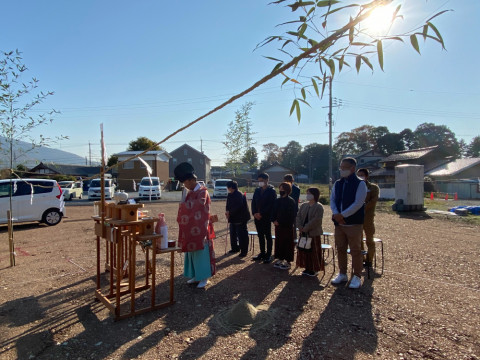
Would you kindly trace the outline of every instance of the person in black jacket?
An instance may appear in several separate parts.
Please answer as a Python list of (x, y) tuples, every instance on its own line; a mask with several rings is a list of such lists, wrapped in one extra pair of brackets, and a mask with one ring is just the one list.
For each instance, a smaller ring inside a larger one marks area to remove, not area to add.
[(272, 213), (271, 220), (275, 226), (275, 256), (278, 260), (274, 264), (275, 267), (287, 270), (291, 267), (290, 263), (294, 260), (294, 245), (295, 231), (296, 205), (294, 199), (289, 196), (292, 189), (290, 184), (286, 182), (282, 182), (279, 187), (280, 198), (275, 200)]
[(292, 174), (288, 174), (284, 175), (283, 181), (289, 183), (292, 189), (292, 190), (289, 196), (294, 199), (296, 206), (296, 211), (298, 212), (299, 199), (301, 191), (299, 187), (295, 184), (294, 183), (294, 179)]
[(247, 254), (249, 241), (248, 236), (247, 223), (250, 219), (250, 214), (245, 196), (239, 192), (237, 182), (233, 181), (229, 181), (227, 184), (228, 196), (227, 194), (226, 210), (225, 214), (228, 220), (229, 224), (231, 248), (230, 253), (235, 253), (240, 251), (239, 257), (244, 258)]
[[(269, 176), (265, 172), (258, 175), (259, 188), (258, 186), (255, 190), (251, 204), (251, 210), (255, 220), (255, 224), (259, 239), (260, 253), (252, 259), (255, 260), (262, 260), (266, 264), (271, 263), (272, 259), (271, 255), (272, 251), (271, 216), (274, 202), (277, 197), (274, 187), (268, 184)], [(267, 247), (265, 250), (265, 241), (266, 240)]]

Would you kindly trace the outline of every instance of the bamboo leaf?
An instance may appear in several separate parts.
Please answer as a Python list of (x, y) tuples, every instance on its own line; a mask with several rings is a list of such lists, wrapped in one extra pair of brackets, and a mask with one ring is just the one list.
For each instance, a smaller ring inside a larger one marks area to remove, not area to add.
[(342, 55), (339, 60), (339, 71), (340, 73), (342, 69), (344, 64), (344, 55)]
[(294, 99), (292, 103), (292, 105), (290, 111), (290, 117), (295, 109), (295, 104), (298, 103), (297, 99)]
[(315, 91), (317, 95), (318, 97), (319, 95), (319, 91), (317, 81), (316, 83), (315, 79), (311, 78), (311, 81)]
[(436, 27), (430, 22), (427, 23), (430, 28), (432, 28), (432, 29), (435, 33), (440, 41), (442, 45), (442, 48), (445, 49), (444, 42), (442, 37), (440, 33)]
[(428, 24), (427, 24), (423, 26), (423, 33), (422, 31), (423, 35), (425, 41), (426, 40), (428, 31)]
[(360, 42), (352, 42), (351, 45), (354, 46), (361, 46), (365, 47), (369, 46), (373, 46), (372, 44)]
[(420, 50), (419, 47), (418, 40), (415, 34), (413, 34), (410, 36), (410, 40), (412, 45), (416, 51), (420, 54)]
[(271, 60), (282, 63), (282, 60), (267, 56), (262, 56), (264, 57)]
[(333, 5), (338, 3), (341, 1), (335, 0), (321, 0), (323, 1), (318, 1), (316, 5), (318, 7), (324, 7)]
[(358, 74), (361, 66), (361, 62), (362, 60), (361, 55), (357, 55), (356, 60), (356, 66), (357, 72)]
[(306, 99), (306, 95), (305, 88), (302, 88), (301, 91), (302, 98), (305, 100)]
[(381, 40), (380, 39), (377, 43), (377, 47), (378, 59), (379, 64), (382, 71), (384, 70), (383, 67), (383, 59), (384, 61), (383, 54), (383, 45)]
[(388, 40), (395, 40), (403, 42), (405, 41), (400, 37), (395, 36), (393, 37), (388, 37), (383, 39)]
[(444, 10), (438, 13), (426, 20), (426, 23), (428, 23), (433, 19), (438, 16), (439, 16), (444, 13), (449, 11), (453, 11), (451, 10)]
[(272, 73), (278, 70), (283, 64), (284, 63), (277, 63), (272, 70)]
[(326, 73), (323, 73), (324, 77), (323, 78), (322, 89), (321, 93), (321, 97), (323, 97), (324, 92), (327, 82), (327, 78)]
[(300, 27), (298, 34), (299, 32), (299, 37), (305, 36), (304, 35), (304, 34), (307, 28), (307, 24), (305, 23), (303, 23)]
[(368, 58), (364, 56), (361, 56), (361, 57), (365, 64), (370, 67), (373, 72), (373, 66)]
[(301, 117), (300, 105), (298, 101), (296, 103), (296, 114), (298, 122), (299, 123), (300, 123)]
[[(352, 43), (354, 38), (354, 27), (352, 26), (349, 30), (349, 42)], [(350, 20), (351, 22), (351, 19)]]

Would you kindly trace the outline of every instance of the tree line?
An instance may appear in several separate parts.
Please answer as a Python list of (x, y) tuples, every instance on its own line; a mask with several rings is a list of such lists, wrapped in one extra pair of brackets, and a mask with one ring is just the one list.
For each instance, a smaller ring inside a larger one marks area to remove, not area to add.
[[(252, 123), (249, 116), (253, 103), (246, 103), (236, 113), (235, 119), (229, 123), (224, 143), (227, 154), (226, 168), (235, 174), (241, 169), (253, 171), (262, 170), (276, 163), (293, 170), (297, 173), (305, 174), (315, 181), (328, 182), (328, 158), (329, 148), (327, 144), (312, 143), (304, 146), (297, 141), (291, 140), (286, 146), (281, 147), (274, 143), (262, 144), (263, 159), (260, 160), (252, 138)], [(397, 133), (391, 131), (385, 126), (363, 125), (350, 131), (340, 133), (335, 140), (333, 147), (333, 165), (338, 164), (341, 158), (347, 155), (355, 155), (368, 150), (375, 150), (384, 156), (388, 156), (397, 151), (409, 150), (437, 145), (441, 146), (445, 151), (455, 158), (480, 156), (480, 136), (475, 136), (468, 145), (463, 139), (458, 140), (454, 132), (444, 125), (437, 125), (433, 123), (422, 123), (414, 130), (407, 128)]]

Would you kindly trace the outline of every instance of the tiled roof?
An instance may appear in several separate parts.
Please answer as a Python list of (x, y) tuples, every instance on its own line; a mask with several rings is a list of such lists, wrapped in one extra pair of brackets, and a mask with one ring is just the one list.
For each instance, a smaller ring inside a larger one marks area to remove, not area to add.
[(396, 170), (392, 169), (381, 168), (370, 172), (369, 177), (388, 176), (395, 176), (395, 171)]
[(100, 166), (85, 166), (75, 165), (61, 164), (49, 163), (45, 162), (38, 165), (31, 170), (38, 168), (47, 168), (59, 174), (69, 175), (82, 176), (91, 176), (100, 173)]
[(473, 166), (480, 165), (480, 158), (464, 158), (462, 159), (458, 159), (454, 161), (444, 164), (429, 171), (425, 174), (434, 177), (449, 176), (454, 176), (459, 173), (468, 169)]
[(414, 159), (418, 159), (430, 153), (438, 148), (438, 144), (434, 146), (428, 147), (410, 150), (400, 151), (396, 152), (393, 154), (383, 159), (382, 162), (392, 162), (410, 160)]

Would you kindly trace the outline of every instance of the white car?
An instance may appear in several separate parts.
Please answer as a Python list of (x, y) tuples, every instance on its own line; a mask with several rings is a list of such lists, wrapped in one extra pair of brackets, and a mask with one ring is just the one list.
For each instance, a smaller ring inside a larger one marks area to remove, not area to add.
[(70, 201), (74, 198), (82, 199), (83, 195), (83, 189), (82, 184), (81, 182), (67, 181), (61, 181), (58, 183), (62, 189), (64, 198), (66, 201)]
[(139, 198), (160, 199), (161, 197), (161, 188), (160, 181), (159, 177), (143, 177), (139, 185), (138, 194)]
[(227, 187), (227, 183), (230, 181), (233, 181), (230, 179), (216, 179), (214, 183), (214, 187), (213, 196), (214, 198), (219, 197), (227, 197), (228, 193)]
[(6, 179), (0, 181), (0, 224), (5, 224), (8, 222), (7, 215), (7, 209), (9, 209), (10, 195), (12, 193), (12, 217), (14, 223), (37, 221), (42, 222), (50, 226), (58, 224), (65, 215), (65, 211), (62, 191), (56, 180), (44, 179)]
[[(88, 200), (96, 200), (94, 199), (100, 200), (101, 198), (101, 180), (102, 179), (98, 178), (96, 179), (92, 179), (90, 183), (90, 186), (88, 192)], [(106, 178), (108, 179), (104, 179), (105, 185), (105, 199), (109, 199), (107, 200), (113, 199), (113, 197), (115, 190), (115, 184), (114, 186), (113, 181), (114, 180)]]

